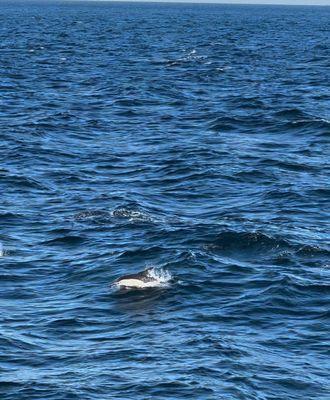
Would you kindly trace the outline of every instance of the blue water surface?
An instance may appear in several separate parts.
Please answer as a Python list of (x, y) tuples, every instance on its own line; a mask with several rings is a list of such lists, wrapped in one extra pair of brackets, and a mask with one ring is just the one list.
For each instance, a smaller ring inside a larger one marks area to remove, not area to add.
[[(330, 276), (329, 214), (330, 53), (329, 48), (330, 7), (302, 7), (119, 3), (0, 3), (0, 243), (0, 400), (101, 400), (105, 399), (164, 400), (180, 399), (207, 400), (327, 400), (330, 394), (329, 329)], [(149, 266), (160, 267), (172, 275), (171, 286), (131, 291), (114, 291), (110, 284), (121, 275), (143, 270)]]

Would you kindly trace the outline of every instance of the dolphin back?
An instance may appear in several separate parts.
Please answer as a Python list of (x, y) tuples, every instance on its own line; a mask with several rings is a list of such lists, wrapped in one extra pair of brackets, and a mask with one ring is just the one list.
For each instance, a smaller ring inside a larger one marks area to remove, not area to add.
[(149, 268), (145, 270), (134, 274), (130, 274), (122, 276), (115, 280), (115, 282), (120, 282), (118, 281), (130, 279), (140, 280), (144, 282), (148, 282), (153, 280), (153, 278), (149, 276), (149, 271), (153, 268)]

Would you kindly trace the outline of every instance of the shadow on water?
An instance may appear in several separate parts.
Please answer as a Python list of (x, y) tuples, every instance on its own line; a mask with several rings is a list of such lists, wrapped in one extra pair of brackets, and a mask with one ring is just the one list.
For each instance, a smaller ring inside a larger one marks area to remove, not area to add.
[(123, 289), (117, 290), (113, 289), (112, 296), (115, 310), (121, 313), (132, 313), (134, 314), (147, 313), (154, 310), (161, 305), (162, 305), (168, 296), (169, 288), (148, 288), (146, 289)]

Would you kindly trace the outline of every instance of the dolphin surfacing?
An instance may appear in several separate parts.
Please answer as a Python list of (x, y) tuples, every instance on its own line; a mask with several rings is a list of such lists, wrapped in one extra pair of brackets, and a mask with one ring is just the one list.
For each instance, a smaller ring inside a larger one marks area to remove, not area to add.
[(134, 274), (125, 275), (115, 280), (113, 284), (119, 287), (132, 288), (143, 288), (150, 287), (154, 286), (156, 281), (154, 277), (149, 273), (152, 269), (152, 267), (141, 272)]
[(172, 277), (170, 273), (160, 268), (151, 267), (143, 271), (133, 274), (125, 275), (117, 279), (113, 282), (113, 286), (119, 288), (132, 289), (139, 289), (161, 287), (168, 287)]

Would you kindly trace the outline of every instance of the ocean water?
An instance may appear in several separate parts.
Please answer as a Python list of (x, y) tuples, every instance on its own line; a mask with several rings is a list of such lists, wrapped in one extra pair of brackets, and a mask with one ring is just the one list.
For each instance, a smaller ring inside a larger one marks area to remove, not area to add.
[[(329, 316), (330, 285), (329, 212), (330, 55), (329, 46), (330, 7), (294, 7), (110, 3), (25, 3), (0, 3), (0, 242), (0, 400), (101, 400), (106, 399), (283, 400), (330, 399)], [(115, 290), (110, 284), (120, 276), (141, 271), (152, 266), (162, 285), (142, 290)]]

